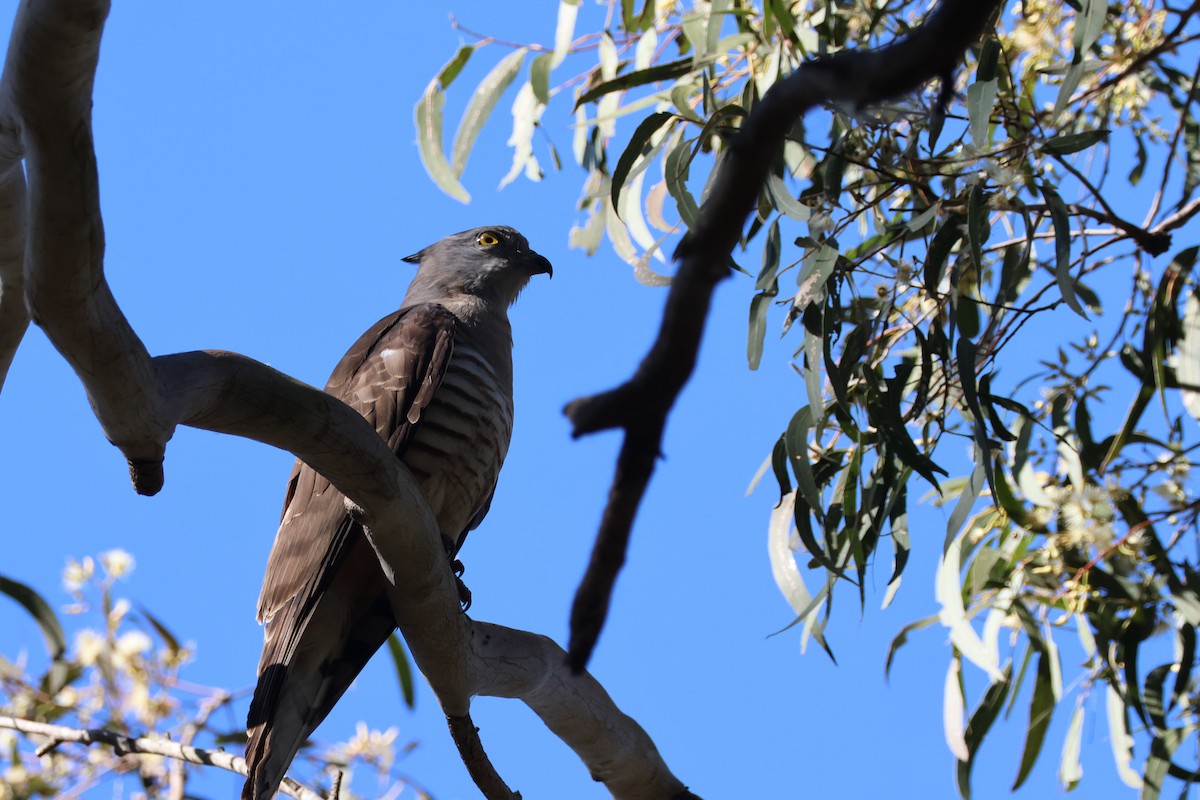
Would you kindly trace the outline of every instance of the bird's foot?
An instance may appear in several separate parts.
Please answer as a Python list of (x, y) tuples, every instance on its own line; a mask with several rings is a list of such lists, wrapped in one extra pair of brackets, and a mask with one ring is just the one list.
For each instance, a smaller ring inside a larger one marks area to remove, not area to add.
[(465, 566), (462, 561), (454, 557), (456, 549), (455, 542), (443, 535), (442, 540), (454, 574), (460, 605), (460, 611), (464, 614), (472, 605), (472, 593), (462, 580), (462, 576), (465, 571)]

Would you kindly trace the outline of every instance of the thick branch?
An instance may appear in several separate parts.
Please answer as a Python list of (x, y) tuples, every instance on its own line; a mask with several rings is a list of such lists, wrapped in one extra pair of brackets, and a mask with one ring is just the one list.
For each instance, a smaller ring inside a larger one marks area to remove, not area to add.
[[(21, 5), (0, 89), (0, 160), (0, 177), (12, 177), (17, 150), (7, 132), (19, 130), (29, 182), (27, 241), (20, 243), (21, 224), (0, 224), (0, 255), (24, 252), (24, 302), (87, 387), (94, 411), (108, 436), (127, 456), (138, 492), (153, 493), (161, 484), (161, 458), (174, 426), (181, 424), (247, 437), (291, 451), (331, 481), (347, 498), (348, 507), (363, 520), (389, 582), (392, 608), (416, 663), (429, 680), (447, 717), (467, 717), (472, 695), (501, 693), (526, 700), (618, 798), (657, 800), (686, 796), (682, 783), (672, 776), (641, 729), (620, 711), (588, 675), (569, 679), (560, 672), (561, 652), (544, 638), (477, 623), (459, 612), (458, 595), (434, 518), (412, 475), (365, 419), (337, 399), (248, 358), (225, 352), (192, 352), (150, 359), (109, 292), (103, 273), (103, 235), (95, 159), (90, 132), (90, 94), (107, 3), (96, 0), (31, 0)], [(21, 284), (3, 273), (5, 300)], [(21, 206), (15, 188), (0, 201)], [(0, 330), (16, 317), (4, 309)]]
[(162, 459), (173, 428), (162, 414), (162, 400), (147, 350), (128, 324), (112, 296), (103, 274), (104, 234), (99, 205), (99, 185), (91, 131), (91, 95), (102, 29), (110, 5), (103, 0), (49, 0), (20, 4), (0, 85), (0, 95), (8, 105), (0, 119), (16, 120), (29, 179), (27, 238), (24, 248), (25, 300), (32, 316), (80, 378), (108, 439), (121, 449), (129, 464), (136, 491), (154, 495), (162, 486)]
[[(105, 729), (77, 729), (0, 715), (0, 727), (17, 731), (32, 739), (41, 738), (47, 740), (38, 747), (38, 755), (46, 754), (64, 743), (75, 743), (87, 745), (101, 744), (111, 746), (117, 755), (136, 754), (150, 754), (199, 765), (214, 766), (245, 776), (248, 770), (243, 759), (221, 750), (217, 751), (197, 748), (156, 737), (132, 737)], [(322, 795), (286, 777), (280, 788), (284, 793), (299, 800), (325, 800)]]
[(644, 466), (658, 456), (667, 415), (693, 371), (715, 285), (729, 274), (730, 258), (786, 134), (807, 111), (823, 101), (840, 101), (864, 106), (913, 90), (933, 78), (950, 75), (966, 47), (975, 41), (1000, 4), (998, 0), (944, 0), (922, 25), (894, 44), (874, 51), (846, 51), (805, 64), (773, 87), (753, 109), (722, 160), (713, 188), (694, 228), (688, 232), (674, 255), (680, 263), (670, 291), (657, 339), (631, 379), (611, 391), (573, 401), (565, 410), (577, 436), (618, 427), (626, 431), (614, 481), (589, 566), (574, 601), (569, 659), (574, 670), (582, 669), (589, 659), (607, 613), (609, 601), (637, 509), (652, 471)]
[(449, 718), (468, 718), (471, 696), (482, 695), (520, 698), (579, 756), (594, 777), (605, 784), (616, 798), (655, 800), (687, 797), (686, 788), (669, 770), (650, 739), (635, 721), (623, 714), (599, 684), (589, 674), (573, 675), (567, 669), (561, 648), (546, 637), (476, 621), (458, 611), (458, 595), (433, 516), (406, 466), (394, 456), (368, 422), (335, 398), (241, 355), (216, 351), (178, 354), (154, 359), (174, 421), (182, 424), (251, 438), (292, 451), (321, 473), (346, 495), (365, 525), (389, 580), (391, 607), (416, 663), (429, 682)]

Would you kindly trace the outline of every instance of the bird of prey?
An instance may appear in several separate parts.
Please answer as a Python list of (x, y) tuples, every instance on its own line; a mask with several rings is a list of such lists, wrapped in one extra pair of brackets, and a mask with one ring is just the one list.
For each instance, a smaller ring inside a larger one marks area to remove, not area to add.
[[(507, 310), (533, 275), (552, 272), (549, 260), (530, 249), (525, 237), (510, 227), (490, 226), (454, 234), (403, 260), (420, 265), (399, 310), (376, 323), (350, 348), (332, 373), (325, 390), (360, 411), (413, 473), (434, 514), (451, 560), (488, 510), (510, 439), (513, 417), (511, 331)], [(388, 604), (384, 574), (361, 526), (348, 515), (342, 496), (328, 481), (298, 460), (288, 482), (282, 520), (269, 558), (257, 614), (265, 628), (258, 680), (249, 712), (244, 800), (266, 800), (274, 795), (294, 755), (396, 626)]]

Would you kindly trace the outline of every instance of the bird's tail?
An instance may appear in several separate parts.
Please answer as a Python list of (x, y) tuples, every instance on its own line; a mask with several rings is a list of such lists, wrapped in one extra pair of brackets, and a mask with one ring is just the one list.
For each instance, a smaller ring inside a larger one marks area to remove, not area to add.
[[(396, 628), (386, 595), (375, 582), (361, 580), (372, 571), (342, 570), (341, 575), (358, 575), (358, 585), (340, 585), (336, 578), (320, 593), (302, 592), (276, 614), (269, 624), (257, 682), (247, 721), (249, 737), (245, 753), (248, 771), (242, 794), (243, 800), (268, 800), (273, 797), (298, 751), (377, 650)], [(374, 553), (364, 539), (365, 548), (355, 547), (374, 561)]]

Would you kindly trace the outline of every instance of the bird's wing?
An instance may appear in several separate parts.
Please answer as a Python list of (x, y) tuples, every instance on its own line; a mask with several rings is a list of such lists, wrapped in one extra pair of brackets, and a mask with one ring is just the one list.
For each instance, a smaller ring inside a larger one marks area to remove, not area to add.
[[(283, 516), (268, 563), (258, 613), (265, 626), (258, 681), (248, 714), (247, 778), (242, 797), (264, 800), (274, 792), (295, 753), (395, 627), (378, 561), (359, 524), (347, 514), (341, 493), (308, 466), (297, 461), (289, 481)], [(380, 321), (359, 339), (335, 369), (326, 389), (367, 417), (400, 457), (444, 376), (453, 346), (455, 317), (439, 305), (419, 305), (400, 311)]]
[[(423, 412), (432, 400), (450, 362), (456, 319), (447, 309), (430, 303), (401, 310), (379, 321), (350, 348), (331, 375), (325, 390), (350, 405), (372, 423), (398, 457), (402, 457)], [(269, 622), (275, 613), (303, 590), (318, 595), (343, 557), (348, 530), (342, 530), (347, 517), (342, 496), (326, 479), (298, 460), (289, 480), (280, 527), (269, 559), (257, 611), (260, 622)], [(273, 635), (268, 624), (267, 639)]]

